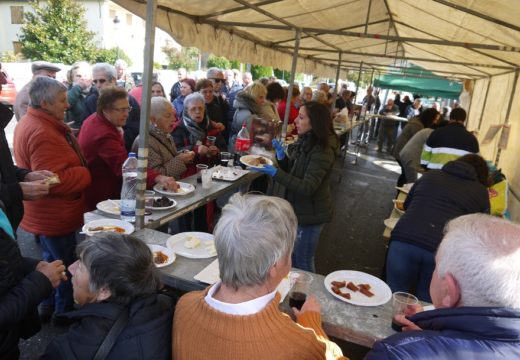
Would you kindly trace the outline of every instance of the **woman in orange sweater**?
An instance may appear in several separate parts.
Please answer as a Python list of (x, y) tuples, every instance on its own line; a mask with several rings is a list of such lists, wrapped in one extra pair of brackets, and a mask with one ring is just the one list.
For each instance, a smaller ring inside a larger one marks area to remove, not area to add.
[(315, 297), (309, 297), (300, 310), (293, 309), (297, 322), (293, 322), (290, 317), (279, 310), (280, 295), (275, 289), (291, 269), (291, 254), (296, 236), (297, 220), (291, 205), (284, 199), (269, 196), (235, 194), (224, 208), (214, 233), (219, 262), (221, 280), (205, 290), (188, 293), (179, 300), (175, 310), (173, 336), (173, 359), (318, 359), (342, 357), (341, 350), (333, 343), (328, 340), (321, 326), (320, 307)]
[[(75, 261), (76, 232), (83, 224), (83, 216), (86, 206), (84, 191), (91, 182), (91, 176), (71, 130), (64, 122), (65, 112), (68, 107), (66, 86), (49, 77), (38, 77), (33, 80), (29, 92), (31, 103), (27, 113), (20, 121), (15, 129), (14, 138), (15, 159), (18, 166), (34, 171), (48, 170), (58, 175), (59, 183), (51, 187), (48, 195), (38, 200), (24, 202), (25, 214), (20, 226), (27, 231), (40, 236), (44, 260), (48, 262), (62, 260), (67, 267)], [(48, 321), (53, 312), (57, 314), (71, 310), (73, 305), (71, 280), (63, 282), (56, 290), (56, 296), (45, 300), (39, 308), (42, 321)]]

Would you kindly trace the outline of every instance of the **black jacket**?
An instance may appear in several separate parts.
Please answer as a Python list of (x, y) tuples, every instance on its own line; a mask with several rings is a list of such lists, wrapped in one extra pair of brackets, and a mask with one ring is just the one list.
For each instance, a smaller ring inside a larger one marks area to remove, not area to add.
[(401, 217), (391, 234), (391, 241), (396, 240), (412, 244), (430, 251), (435, 252), (443, 236), (443, 230), (446, 224), (450, 220), (463, 215), (481, 212), (489, 214), (490, 208), (489, 197), (486, 187), (478, 182), (475, 169), (470, 165), (461, 161), (450, 161), (440, 170), (430, 170), (415, 183), (407, 197), (404, 204), (406, 211)]
[[(162, 360), (171, 359), (171, 346), (174, 300), (168, 296), (156, 294), (135, 300), (129, 305), (129, 322), (118, 338), (107, 359), (121, 360), (147, 359)], [(50, 343), (41, 359), (91, 360), (124, 307), (108, 302), (88, 304), (79, 310), (62, 315), (77, 321), (70, 327), (69, 332), (56, 338)]]
[(309, 134), (302, 136), (296, 143), (289, 146), (288, 155), (280, 163), (280, 168), (273, 179), (286, 188), (285, 193), (280, 195), (291, 203), (298, 219), (298, 225), (314, 225), (326, 223), (332, 221), (333, 211), (332, 196), (329, 183), (329, 178), (336, 157), (339, 153), (339, 142), (335, 134), (330, 136), (328, 145), (324, 148), (320, 145), (313, 142)]
[(23, 216), (23, 192), (18, 182), (23, 181), (24, 177), (29, 173), (29, 170), (17, 168), (13, 163), (7, 140), (5, 134), (5, 128), (13, 117), (13, 112), (6, 106), (0, 103), (0, 205), (4, 210), (15, 232)]
[(0, 359), (19, 359), (18, 342), (20, 338), (28, 338), (40, 330), (40, 325), (37, 310), (37, 305), (52, 293), (51, 283), (43, 273), (34, 270), (39, 260), (22, 257), (17, 243), (0, 228)]
[(375, 343), (372, 351), (366, 355), (365, 360), (415, 359), (449, 360), (456, 359), (480, 360), (497, 359), (507, 360), (520, 358), (520, 311), (516, 309), (485, 307), (461, 307), (420, 312), (409, 318), (424, 330), (398, 333)]

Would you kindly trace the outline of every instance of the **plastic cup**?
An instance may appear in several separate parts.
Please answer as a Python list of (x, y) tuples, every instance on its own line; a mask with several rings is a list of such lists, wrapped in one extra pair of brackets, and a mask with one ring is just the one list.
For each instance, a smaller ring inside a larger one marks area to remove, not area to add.
[(208, 190), (206, 189), (210, 189), (212, 186), (212, 171), (209, 169), (203, 169), (202, 171), (201, 169), (202, 188)]
[(233, 165), (230, 165), (231, 157), (231, 153), (227, 152), (221, 152), (220, 155), (220, 160), (221, 166), (227, 167)]
[(294, 284), (289, 292), (289, 305), (292, 309), (294, 307), (300, 310), (306, 300), (307, 296), (310, 292), (310, 285), (313, 279), (311, 275), (307, 273), (301, 272), (297, 272), (297, 278), (295, 275), (295, 280)]
[(210, 146), (215, 145), (216, 137), (214, 136), (207, 136), (206, 139), (206, 146)]
[(146, 190), (144, 191), (145, 201), (145, 207), (152, 207), (153, 205), (155, 193), (153, 190)]
[(202, 182), (201, 173), (202, 170), (206, 170), (208, 169), (208, 165), (202, 164), (198, 164), (196, 165), (197, 175), (197, 182), (200, 183)]
[(411, 294), (404, 292), (395, 292), (392, 296), (392, 303), (393, 307), (392, 316), (392, 321), (391, 325), (393, 330), (400, 332), (402, 329), (402, 325), (395, 322), (394, 317), (401, 314), (403, 315), (406, 314), (406, 311), (409, 306), (412, 305), (418, 304), (418, 298)]

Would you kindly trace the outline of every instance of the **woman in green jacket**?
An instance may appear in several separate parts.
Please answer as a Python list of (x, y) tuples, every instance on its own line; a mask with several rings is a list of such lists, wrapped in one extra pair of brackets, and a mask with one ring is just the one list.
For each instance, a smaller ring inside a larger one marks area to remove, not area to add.
[(257, 170), (273, 177), (274, 181), (286, 188), (282, 196), (291, 203), (298, 218), (298, 226), (297, 239), (292, 257), (294, 267), (314, 272), (314, 256), (318, 243), (323, 224), (331, 221), (333, 212), (332, 199), (329, 183), (329, 177), (336, 157), (339, 153), (339, 141), (333, 130), (331, 114), (328, 106), (315, 102), (309, 102), (301, 107), (295, 122), (299, 137), (296, 143), (289, 145), (286, 153), (279, 141), (273, 139), (273, 145), (275, 149), (280, 168), (267, 165)]

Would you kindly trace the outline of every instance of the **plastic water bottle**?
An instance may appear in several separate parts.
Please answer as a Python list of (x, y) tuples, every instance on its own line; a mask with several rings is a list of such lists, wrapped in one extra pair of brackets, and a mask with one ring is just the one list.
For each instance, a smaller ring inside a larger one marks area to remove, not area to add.
[(130, 152), (127, 160), (123, 164), (122, 169), (123, 183), (122, 181), (121, 200), (120, 206), (121, 212), (121, 219), (127, 221), (135, 221), (136, 198), (137, 182), (137, 162), (136, 153)]

